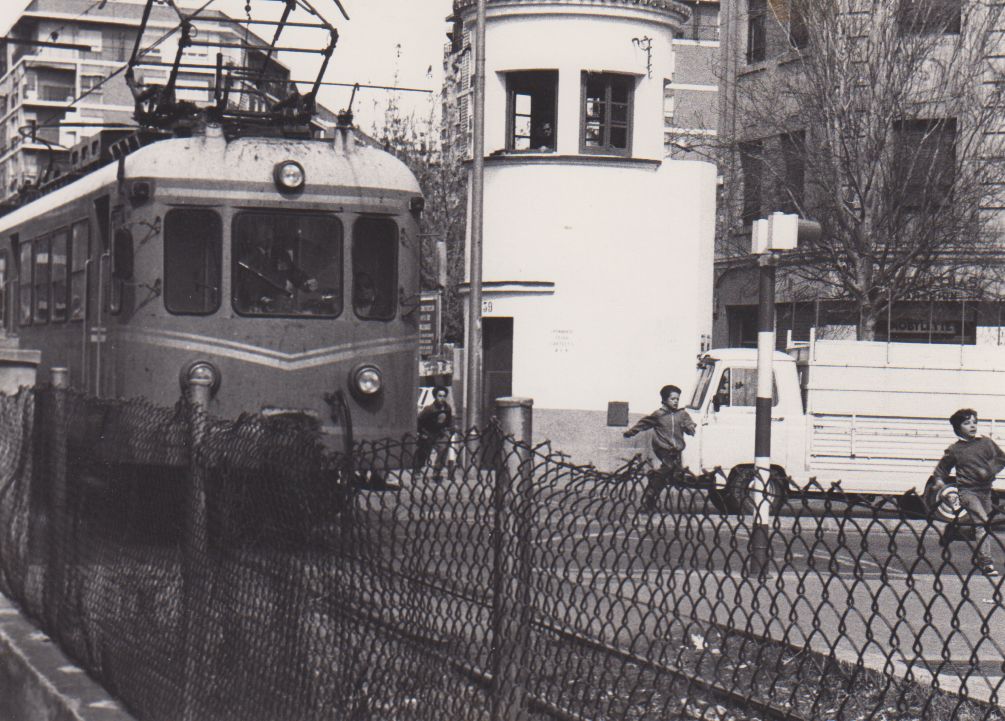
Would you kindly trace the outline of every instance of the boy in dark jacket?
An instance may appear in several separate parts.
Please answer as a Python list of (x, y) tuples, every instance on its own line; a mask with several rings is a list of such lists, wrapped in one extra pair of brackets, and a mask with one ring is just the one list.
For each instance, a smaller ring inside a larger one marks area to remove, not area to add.
[(442, 473), (445, 462), (448, 469), (448, 477), (452, 479), (454, 475), (454, 461), (451, 455), (451, 444), (453, 432), (453, 422), (452, 409), (447, 400), (447, 387), (437, 385), (433, 392), (434, 402), (423, 408), (418, 417), (419, 440), (415, 466), (416, 470), (421, 469), (429, 459), (431, 453), (435, 453), (433, 481), (442, 481)]
[(933, 474), (933, 482), (936, 488), (940, 488), (946, 484), (951, 471), (955, 468), (960, 504), (970, 515), (975, 529), (975, 542), (974, 563), (985, 576), (992, 577), (999, 575), (984, 544), (987, 534), (986, 525), (992, 509), (991, 494), (992, 484), (998, 472), (1005, 468), (1005, 453), (990, 438), (977, 436), (978, 417), (975, 410), (966, 408), (955, 412), (949, 419), (959, 440), (946, 449)]
[(649, 482), (643, 494), (641, 511), (650, 512), (655, 511), (657, 497), (676, 473), (682, 471), (681, 453), (685, 447), (684, 434), (694, 435), (696, 426), (685, 409), (678, 409), (681, 392), (680, 388), (674, 385), (665, 385), (660, 392), (662, 403), (660, 408), (640, 420), (630, 429), (623, 434), (625, 438), (630, 438), (645, 430), (653, 430), (652, 446), (654, 453), (661, 462), (661, 468), (649, 476)]

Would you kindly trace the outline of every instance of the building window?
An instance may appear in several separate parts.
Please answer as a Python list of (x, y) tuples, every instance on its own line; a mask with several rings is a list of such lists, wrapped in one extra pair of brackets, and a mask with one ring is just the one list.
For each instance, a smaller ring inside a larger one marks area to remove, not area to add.
[[(100, 92), (99, 86), (105, 79), (105, 77), (101, 75), (81, 75), (81, 91), (86, 92), (91, 91), (96, 92)], [(98, 87), (98, 91), (94, 89)]]
[(747, 40), (747, 64), (751, 64), (764, 61), (766, 56), (766, 25), (767, 13), (766, 0), (749, 0), (748, 5)]
[(915, 210), (940, 208), (949, 201), (955, 179), (956, 153), (956, 119), (913, 119), (899, 122), (895, 128), (896, 142), (895, 177), (901, 178), (905, 198), (908, 202), (904, 207)]
[(51, 245), (51, 298), (52, 302), (51, 317), (52, 322), (67, 320), (67, 281), (68, 269), (67, 258), (69, 235), (69, 229), (61, 229), (53, 235)]
[(762, 208), (762, 200), (763, 166), (762, 143), (758, 141), (740, 144), (740, 153), (743, 187), (742, 220), (747, 225), (761, 216)]
[(70, 267), (70, 287), (69, 318), (74, 321), (83, 319), (85, 309), (87, 288), (86, 279), (87, 281), (86, 269), (89, 256), (89, 225), (86, 220), (73, 224), (71, 234)]
[(506, 79), (507, 85), (508, 129), (507, 151), (554, 151), (556, 147), (555, 132), (558, 72), (553, 70), (508, 73)]
[(805, 0), (790, 0), (788, 9), (789, 11), (789, 25), (788, 30), (789, 42), (792, 47), (800, 49), (805, 48), (809, 42), (809, 30), (807, 26), (805, 16), (802, 10), (802, 6)]
[(961, 8), (962, 0), (901, 0), (897, 10), (897, 16), (899, 31), (904, 35), (937, 34), (959, 34), (961, 27)]
[(218, 213), (210, 209), (194, 208), (173, 208), (166, 213), (164, 224), (164, 300), (166, 309), (171, 313), (203, 315), (215, 312), (220, 305), (222, 228), (222, 222)]
[(803, 131), (793, 132), (780, 136), (780, 145), (782, 165), (784, 179), (781, 190), (777, 210), (787, 213), (798, 213), (804, 202), (805, 184), (806, 150), (805, 135)]
[(582, 77), (583, 92), (581, 140), (581, 153), (611, 154), (626, 156), (630, 154), (630, 147), (632, 123), (632, 104), (635, 79), (631, 76), (606, 73), (583, 72)]

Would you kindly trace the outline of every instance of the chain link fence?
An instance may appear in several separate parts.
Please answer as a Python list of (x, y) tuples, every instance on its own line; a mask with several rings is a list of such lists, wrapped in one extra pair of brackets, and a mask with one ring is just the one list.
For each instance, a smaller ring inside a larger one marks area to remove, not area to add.
[[(771, 520), (767, 560), (750, 564), (751, 517), (684, 475), (672, 480), (652, 514), (638, 511), (649, 471), (636, 459), (612, 474), (566, 463), (544, 446), (532, 448), (503, 435), (499, 426), (435, 447), (431, 464), (415, 438), (356, 444), (349, 455), (327, 449), (317, 427), (306, 419), (247, 416), (224, 422), (186, 403), (162, 409), (141, 401), (96, 400), (63, 389), (39, 388), (0, 401), (0, 590), (15, 599), (45, 632), (143, 721), (293, 720), (710, 719), (1004, 719), (1005, 639), (1002, 582), (976, 573), (967, 540), (947, 542), (952, 524), (908, 513), (892, 499), (851, 497), (831, 488), (789, 492)], [(453, 444), (458, 463), (435, 463)], [(986, 541), (1002, 560), (994, 528)]]

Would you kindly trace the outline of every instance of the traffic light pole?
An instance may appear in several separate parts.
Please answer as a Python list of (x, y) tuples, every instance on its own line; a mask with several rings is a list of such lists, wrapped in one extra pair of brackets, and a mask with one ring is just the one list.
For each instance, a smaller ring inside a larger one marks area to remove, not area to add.
[(759, 276), (758, 347), (757, 364), (757, 390), (755, 424), (755, 472), (748, 485), (749, 498), (755, 508), (749, 546), (750, 570), (763, 577), (767, 570), (771, 550), (768, 529), (770, 525), (773, 494), (781, 491), (771, 485), (771, 421), (774, 385), (773, 378), (773, 354), (775, 350), (775, 280), (778, 251), (795, 250), (800, 243), (811, 244), (818, 242), (823, 231), (819, 223), (800, 218), (796, 215), (776, 212), (768, 218), (754, 221), (751, 230), (752, 253), (758, 254)]
[(777, 259), (774, 253), (768, 252), (759, 256), (759, 296), (757, 374), (757, 393), (755, 409), (755, 475), (750, 484), (750, 495), (755, 514), (750, 540), (750, 550), (753, 570), (758, 573), (765, 572), (769, 557), (769, 545), (768, 528), (771, 522), (770, 499), (769, 495), (771, 466), (771, 420), (773, 393), (773, 355), (775, 348), (775, 280)]

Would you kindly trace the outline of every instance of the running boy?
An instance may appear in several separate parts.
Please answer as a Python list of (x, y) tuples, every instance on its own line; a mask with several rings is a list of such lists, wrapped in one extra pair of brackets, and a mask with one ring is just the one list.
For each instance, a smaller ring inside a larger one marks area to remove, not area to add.
[(965, 408), (954, 412), (949, 420), (960, 440), (946, 449), (933, 474), (936, 487), (944, 486), (950, 473), (955, 467), (960, 504), (969, 514), (975, 526), (975, 542), (974, 563), (985, 576), (994, 577), (999, 575), (992, 558), (984, 544), (987, 534), (986, 525), (992, 509), (991, 490), (995, 477), (1005, 466), (1005, 452), (990, 438), (977, 436), (978, 419), (976, 410)]
[(661, 468), (649, 476), (649, 482), (643, 494), (641, 511), (646, 512), (656, 511), (656, 502), (659, 495), (676, 473), (683, 470), (681, 460), (681, 453), (685, 447), (683, 434), (694, 435), (696, 427), (693, 421), (685, 409), (678, 409), (681, 392), (680, 388), (674, 385), (666, 385), (659, 391), (663, 405), (654, 412), (638, 421), (634, 426), (623, 434), (625, 438), (630, 438), (645, 430), (653, 429), (652, 446), (654, 453), (661, 462)]

